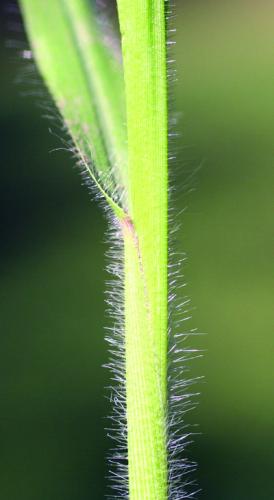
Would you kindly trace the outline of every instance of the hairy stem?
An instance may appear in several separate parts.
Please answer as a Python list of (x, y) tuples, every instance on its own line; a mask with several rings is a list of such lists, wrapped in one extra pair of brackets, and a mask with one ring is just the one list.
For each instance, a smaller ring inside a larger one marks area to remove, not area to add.
[[(165, 0), (117, 0), (120, 27), (122, 38), (123, 72), (117, 73), (117, 62), (111, 58), (111, 52), (104, 44), (89, 0), (20, 0), (25, 23), (38, 66), (71, 135), (76, 151), (88, 177), (93, 181), (121, 224), (124, 242), (124, 268), (125, 272), (124, 295), (126, 375), (126, 402), (129, 496), (130, 500), (166, 500), (168, 496), (167, 424), (167, 307), (168, 299), (167, 272), (168, 142)], [(126, 106), (126, 121), (123, 115), (124, 97)]]
[(130, 500), (163, 500), (167, 498), (167, 439), (166, 435), (167, 393), (167, 195), (168, 188), (167, 153), (168, 128), (167, 124), (166, 33), (165, 0), (118, 0), (118, 8), (121, 32), (126, 95), (128, 143), (129, 219), (124, 222), (125, 262), (125, 311), (127, 420), (128, 434), (129, 494)]

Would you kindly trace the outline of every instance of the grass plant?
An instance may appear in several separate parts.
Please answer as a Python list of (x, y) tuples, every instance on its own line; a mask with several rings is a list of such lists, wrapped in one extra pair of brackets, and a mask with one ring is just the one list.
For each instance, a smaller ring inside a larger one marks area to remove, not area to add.
[(24, 21), (36, 63), (62, 117), (64, 125), (72, 140), (72, 149), (88, 181), (92, 183), (112, 214), (112, 222), (119, 234), (123, 248), (123, 286), (120, 324), (124, 331), (121, 367), (114, 367), (122, 378), (125, 390), (126, 444), (127, 463), (126, 472), (122, 477), (123, 493), (133, 500), (165, 500), (171, 496), (169, 452), (168, 419), (168, 168), (168, 96), (167, 73), (167, 23), (166, 14), (168, 2), (164, 0), (117, 0), (122, 50), (122, 63), (111, 45), (105, 43), (101, 26), (98, 25), (94, 6), (87, 0), (20, 0)]

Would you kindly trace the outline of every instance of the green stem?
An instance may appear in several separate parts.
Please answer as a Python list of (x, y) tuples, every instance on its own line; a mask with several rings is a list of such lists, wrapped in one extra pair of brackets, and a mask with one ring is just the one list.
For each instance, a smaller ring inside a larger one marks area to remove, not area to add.
[(118, 0), (118, 8), (121, 31), (126, 94), (128, 143), (129, 218), (123, 221), (125, 253), (125, 327), (127, 418), (128, 434), (129, 500), (165, 500), (168, 496), (167, 473), (167, 448), (166, 425), (167, 403), (167, 221), (167, 199), (168, 183), (167, 160), (167, 142), (168, 138), (167, 117), (166, 35), (165, 0)]
[[(165, 0), (117, 0), (122, 42), (125, 86), (117, 71), (116, 63), (102, 41), (88, 0), (20, 0), (26, 26), (39, 69), (58, 107), (71, 134), (75, 147), (89, 177), (93, 180), (121, 223), (124, 239), (125, 296), (126, 406), (128, 437), (129, 500), (166, 500), (168, 496), (167, 435), (167, 305), (168, 299), (167, 276), (167, 234), (168, 150)], [(127, 108), (126, 129), (122, 111), (124, 94)], [(114, 196), (117, 190), (126, 193), (126, 200)], [(128, 147), (126, 152), (125, 129), (127, 131)]]

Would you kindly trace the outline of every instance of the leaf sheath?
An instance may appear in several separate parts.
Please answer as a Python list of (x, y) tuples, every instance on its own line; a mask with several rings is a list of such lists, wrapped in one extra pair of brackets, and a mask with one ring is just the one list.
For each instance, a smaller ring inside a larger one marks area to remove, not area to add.
[(167, 120), (166, 32), (165, 0), (118, 0), (118, 7), (121, 32), (126, 94), (128, 145), (129, 221), (125, 231), (125, 325), (126, 347), (126, 381), (128, 440), (129, 494), (130, 500), (165, 500), (168, 494), (167, 475), (167, 439), (166, 435), (167, 403), (167, 246), (168, 173), (167, 168), (168, 129)]

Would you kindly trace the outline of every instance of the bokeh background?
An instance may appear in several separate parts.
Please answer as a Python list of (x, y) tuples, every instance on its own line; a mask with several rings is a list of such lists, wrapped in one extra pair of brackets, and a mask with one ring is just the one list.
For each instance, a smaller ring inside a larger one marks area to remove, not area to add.
[[(204, 357), (190, 364), (192, 376), (205, 376), (195, 389), (200, 392), (198, 407), (186, 417), (196, 433), (187, 454), (198, 463), (196, 478), (201, 491), (197, 497), (209, 500), (269, 500), (274, 498), (274, 377), (273, 294), (274, 272), (274, 60), (273, 25), (274, 7), (272, 1), (178, 0), (176, 11), (177, 42), (176, 55), (179, 80), (174, 90), (176, 109), (182, 113), (176, 172), (173, 182), (176, 189), (176, 211), (186, 208), (180, 217), (179, 248), (187, 252), (185, 277), (193, 308), (189, 327), (206, 334), (192, 339), (193, 346), (205, 349)], [(48, 131), (50, 124), (41, 117), (42, 112), (33, 96), (23, 98), (14, 82), (22, 65), (16, 51), (6, 48), (6, 42), (17, 38), (7, 28), (8, 14), (1, 12), (1, 68), (0, 117), (1, 164), (0, 175), (1, 216), (0, 349), (0, 498), (4, 500), (86, 500), (103, 498), (108, 486), (105, 456), (110, 445), (105, 432), (109, 407), (105, 388), (109, 382), (108, 372), (102, 366), (108, 359), (103, 329), (106, 322), (104, 301), (106, 225), (103, 215), (84, 188), (68, 154), (60, 149), (60, 140)]]

